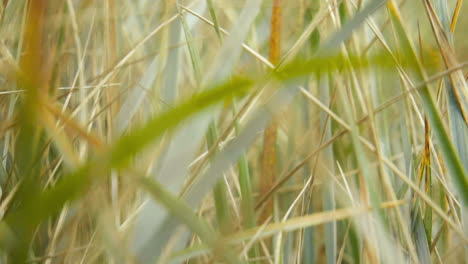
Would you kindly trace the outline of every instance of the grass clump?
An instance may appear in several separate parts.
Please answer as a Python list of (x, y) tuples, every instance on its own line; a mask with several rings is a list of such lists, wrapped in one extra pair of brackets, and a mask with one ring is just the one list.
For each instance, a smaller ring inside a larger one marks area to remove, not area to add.
[(182, 0), (161, 2), (137, 0), (75, 1), (18, 0), (0, 3), (0, 148), (0, 259), (6, 263), (413, 263), (464, 263), (468, 261), (468, 133), (467, 40), (463, 30), (468, 23), (462, 1), (429, 0), (413, 1), (397, 0), (265, 1)]

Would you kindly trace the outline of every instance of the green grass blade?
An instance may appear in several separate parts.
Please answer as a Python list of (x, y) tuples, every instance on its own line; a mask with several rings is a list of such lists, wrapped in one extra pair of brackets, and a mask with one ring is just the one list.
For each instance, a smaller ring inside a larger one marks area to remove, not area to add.
[(180, 221), (189, 226), (192, 231), (198, 235), (205, 243), (211, 247), (213, 252), (220, 255), (228, 263), (241, 263), (241, 262), (236, 255), (230, 248), (222, 242), (220, 238), (209, 225), (197, 216), (188, 205), (166, 190), (164, 187), (157, 183), (146, 177), (139, 177), (138, 179), (142, 187), (149, 192), (154, 199), (163, 204), (166, 209)]
[[(325, 243), (326, 259), (328, 264), (336, 263), (337, 257), (338, 256), (337, 249), (338, 244), (337, 237), (337, 222), (332, 222), (325, 225)], [(335, 185), (333, 181), (327, 183), (327, 188), (324, 188), (322, 195), (324, 210), (331, 211), (336, 210), (335, 191)], [(329, 105), (331, 101), (330, 91), (331, 87), (329, 80), (332, 74), (321, 74), (318, 81), (320, 90), (319, 92), (321, 101)], [(324, 134), (323, 142), (327, 142), (332, 136), (332, 131), (330, 121), (327, 113), (322, 113), (321, 118), (321, 129)], [(328, 170), (333, 174), (335, 174), (334, 165), (335, 158), (333, 154), (333, 144), (324, 150), (323, 157), (327, 165)]]
[(54, 187), (41, 193), (33, 193), (26, 198), (22, 207), (13, 213), (9, 214), (3, 221), (10, 229), (19, 234), (24, 230), (30, 230), (49, 217), (55, 214), (63, 207), (65, 203), (78, 199), (90, 186), (90, 184), (100, 178), (109, 174), (111, 168), (118, 169), (123, 169), (128, 166), (132, 158), (167, 131), (174, 128), (182, 121), (200, 111), (216, 103), (245, 93), (250, 85), (250, 81), (239, 79), (232, 80), (227, 84), (221, 85), (200, 94), (175, 108), (156, 117), (147, 122), (143, 127), (136, 129), (130, 133), (123, 136), (107, 151), (98, 155), (91, 161), (85, 164), (72, 173), (64, 176)]

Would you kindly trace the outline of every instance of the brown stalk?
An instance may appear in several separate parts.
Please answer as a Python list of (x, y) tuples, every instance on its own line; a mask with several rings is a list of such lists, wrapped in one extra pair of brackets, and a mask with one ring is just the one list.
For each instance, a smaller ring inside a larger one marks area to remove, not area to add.
[[(264, 130), (264, 138), (262, 160), (262, 171), (260, 187), (260, 192), (261, 196), (267, 193), (274, 185), (276, 174), (276, 153), (275, 149), (277, 134), (277, 125), (274, 120), (271, 125)], [(270, 46), (269, 55), (269, 59), (272, 64), (277, 64), (280, 57), (280, 48), (281, 14), (281, 8), (282, 0), (273, 0), (273, 4), (271, 22)], [(271, 199), (266, 205), (260, 216), (260, 222), (264, 222), (273, 212), (273, 202)]]
[[(116, 16), (115, 8), (115, 4), (114, 0), (108, 0), (108, 42), (109, 46), (108, 61), (108, 65), (110, 68), (116, 63), (117, 59), (117, 38), (116, 25), (115, 14)], [(111, 105), (107, 114), (107, 119), (109, 123), (109, 127), (112, 127), (113, 118), (117, 113), (119, 108), (118, 103)], [(116, 95), (117, 91), (111, 89), (107, 89), (104, 91), (107, 102), (111, 102)], [(108, 80), (108, 84), (113, 83), (117, 81), (115, 75)], [(109, 130), (109, 136), (111, 136), (111, 132)]]

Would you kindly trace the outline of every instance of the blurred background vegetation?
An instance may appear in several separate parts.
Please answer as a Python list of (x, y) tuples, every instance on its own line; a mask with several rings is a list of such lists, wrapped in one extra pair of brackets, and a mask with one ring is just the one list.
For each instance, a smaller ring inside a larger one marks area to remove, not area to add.
[(406, 263), (468, 263), (468, 107), (467, 68), (468, 64), (467, 7), (460, 0), (172, 0), (2, 0), (0, 7), (0, 263)]

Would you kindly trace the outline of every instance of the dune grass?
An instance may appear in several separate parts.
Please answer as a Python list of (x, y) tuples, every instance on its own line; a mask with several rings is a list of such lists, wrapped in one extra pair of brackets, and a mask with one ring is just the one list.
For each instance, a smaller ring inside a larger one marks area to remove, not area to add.
[(461, 0), (320, 0), (304, 1), (257, 0), (241, 1), (209, 0), (130, 1), (120, 0), (91, 1), (9, 0), (0, 2), (0, 263), (427, 263), (468, 263), (468, 45), (464, 27), (468, 26), (467, 8)]

